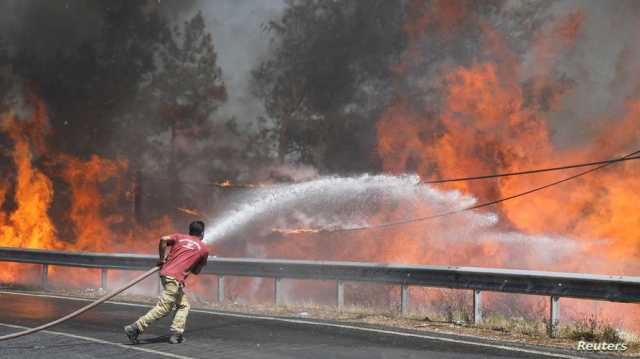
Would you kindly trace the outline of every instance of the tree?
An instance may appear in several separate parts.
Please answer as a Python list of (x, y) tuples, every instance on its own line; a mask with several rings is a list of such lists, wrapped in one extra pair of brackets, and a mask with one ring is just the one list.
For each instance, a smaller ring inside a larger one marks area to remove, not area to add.
[(140, 133), (147, 138), (154, 134), (169, 131), (169, 149), (162, 143), (149, 144), (156, 160), (166, 165), (166, 178), (170, 181), (172, 188), (169, 200), (174, 203), (180, 201), (182, 187), (178, 174), (186, 170), (194, 170), (193, 165), (201, 156), (177, 145), (181, 142), (188, 142), (190, 148), (199, 148), (204, 152), (209, 144), (213, 130), (211, 118), (226, 98), (226, 91), (211, 35), (207, 33), (203, 15), (199, 11), (194, 17), (184, 23), (182, 27), (174, 27), (163, 32), (156, 54), (157, 71), (153, 72), (143, 85), (137, 100), (138, 110), (131, 111), (139, 121), (153, 121), (152, 128), (148, 126), (139, 126), (146, 134)]
[(279, 159), (283, 162), (287, 156), (297, 155), (300, 160), (329, 170), (365, 170), (375, 159), (370, 154), (375, 135), (372, 121), (391, 99), (392, 89), (390, 67), (396, 62), (405, 42), (403, 29), (404, 2), (391, 2), (382, 0), (356, 1), (315, 0), (303, 2), (290, 2), (281, 20), (267, 24), (266, 29), (274, 34), (274, 51), (254, 71), (254, 88), (256, 95), (263, 99), (268, 113), (277, 123)]
[[(51, 123), (57, 134), (53, 139), (53, 148), (84, 157), (92, 153), (109, 156), (122, 155), (121, 148), (112, 145), (112, 141), (117, 132), (120, 112), (136, 97), (140, 81), (155, 69), (153, 58), (155, 49), (166, 23), (157, 11), (147, 11), (141, 1), (115, 0), (106, 5), (94, 2), (75, 2), (67, 9), (65, 3), (39, 2), (32, 3), (21, 22), (25, 27), (11, 40), (16, 52), (10, 58), (16, 74), (30, 83), (37, 93), (48, 105)], [(98, 20), (88, 23), (87, 18)]]
[(9, 62), (8, 45), (2, 36), (0, 36), (0, 113), (3, 113), (5, 111), (5, 107), (9, 90), (11, 86), (11, 76), (12, 70), (11, 66)]
[(176, 28), (164, 34), (158, 53), (159, 66), (160, 70), (152, 75), (150, 83), (146, 88), (151, 94), (160, 111), (163, 126), (169, 126), (171, 133), (171, 173), (179, 169), (175, 162), (176, 149), (175, 143), (178, 136), (186, 136), (193, 140), (203, 139), (208, 133), (206, 124), (210, 117), (226, 99), (226, 92), (224, 84), (221, 78), (221, 70), (217, 63), (217, 57), (212, 40), (211, 35), (205, 31), (205, 21), (200, 11), (193, 18), (184, 23), (183, 30)]

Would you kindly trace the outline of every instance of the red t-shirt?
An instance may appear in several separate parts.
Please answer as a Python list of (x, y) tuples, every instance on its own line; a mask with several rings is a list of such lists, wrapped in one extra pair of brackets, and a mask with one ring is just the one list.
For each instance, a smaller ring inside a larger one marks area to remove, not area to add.
[(198, 263), (202, 261), (206, 264), (208, 256), (208, 247), (197, 237), (184, 234), (174, 234), (169, 237), (175, 241), (170, 250), (166, 258), (166, 262), (162, 267), (159, 275), (166, 276), (170, 276), (182, 283), (187, 278), (191, 271)]

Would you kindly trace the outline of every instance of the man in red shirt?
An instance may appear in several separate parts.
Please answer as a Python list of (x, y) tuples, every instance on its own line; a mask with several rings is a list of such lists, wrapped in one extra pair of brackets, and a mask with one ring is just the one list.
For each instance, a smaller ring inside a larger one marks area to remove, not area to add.
[[(190, 273), (199, 274), (201, 270), (206, 264), (208, 256), (208, 248), (202, 241), (204, 233), (204, 223), (200, 221), (195, 221), (189, 224), (189, 235), (177, 234), (161, 237), (159, 244), (159, 255), (161, 268), (160, 275), (163, 291), (158, 302), (148, 313), (141, 317), (134, 323), (123, 327), (132, 344), (137, 344), (139, 335), (153, 322), (169, 314), (175, 305), (175, 314), (170, 329), (171, 335), (169, 341), (173, 344), (182, 343), (185, 324), (190, 306), (184, 293), (184, 282)], [(166, 251), (167, 247), (171, 247), (167, 255)]]

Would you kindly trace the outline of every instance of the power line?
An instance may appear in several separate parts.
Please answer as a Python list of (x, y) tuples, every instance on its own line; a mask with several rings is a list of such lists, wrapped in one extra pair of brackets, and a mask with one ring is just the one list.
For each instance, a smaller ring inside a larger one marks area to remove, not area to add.
[(324, 232), (347, 232), (371, 229), (380, 229), (433, 219), (439, 218), (463, 212), (490, 206), (513, 199), (521, 197), (550, 187), (578, 178), (606, 167), (625, 159), (630, 159), (640, 153), (640, 149), (627, 155), (617, 160), (604, 161), (603, 164), (596, 167), (548, 184), (523, 192), (513, 195), (456, 210), (441, 213), (429, 216), (414, 218), (368, 226), (365, 226), (350, 228), (327, 230)]
[(607, 164), (607, 165), (619, 162), (640, 159), (640, 156), (633, 156), (629, 157), (623, 157), (614, 159), (591, 162), (555, 167), (529, 170), (496, 174), (477, 176), (445, 179), (424, 181), (421, 183), (430, 184), (434, 184), (452, 182), (468, 181), (513, 176), (532, 174), (555, 171), (599, 165)]

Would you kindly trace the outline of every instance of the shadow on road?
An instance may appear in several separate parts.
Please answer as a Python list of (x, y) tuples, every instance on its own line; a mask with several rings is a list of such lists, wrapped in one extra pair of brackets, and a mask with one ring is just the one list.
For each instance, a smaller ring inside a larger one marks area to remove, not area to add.
[[(135, 345), (138, 345), (152, 344), (159, 343), (168, 343), (170, 335), (162, 335), (164, 336), (153, 337), (155, 338), (144, 339), (140, 339), (138, 344)], [(134, 344), (129, 344), (132, 345)]]

